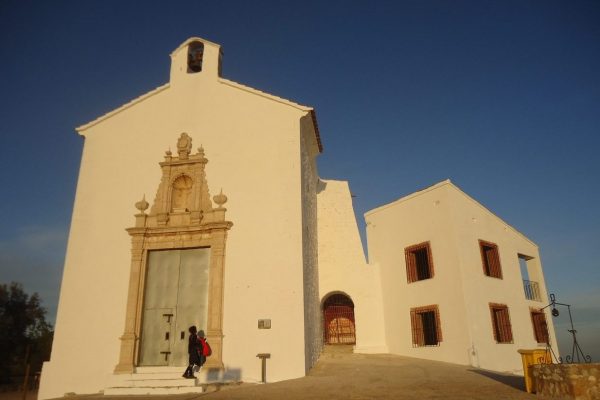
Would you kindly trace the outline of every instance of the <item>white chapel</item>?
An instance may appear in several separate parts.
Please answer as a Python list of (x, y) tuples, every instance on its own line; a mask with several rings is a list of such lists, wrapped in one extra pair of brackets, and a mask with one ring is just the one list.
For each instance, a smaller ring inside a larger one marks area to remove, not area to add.
[[(261, 382), (264, 362), (268, 364), (267, 382), (303, 377), (314, 366), (325, 345), (346, 345), (357, 353), (388, 353), (461, 364), (494, 371), (523, 373), (518, 348), (542, 348), (556, 340), (551, 319), (542, 309), (548, 297), (537, 245), (447, 180), (365, 213), (368, 259), (362, 247), (348, 182), (319, 178), (316, 159), (323, 151), (315, 110), (221, 77), (222, 52), (219, 45), (200, 38), (189, 38), (172, 52), (169, 82), (76, 129), (85, 139), (69, 236), (51, 358), (43, 366), (39, 400), (75, 393), (136, 394), (197, 392), (207, 381)], [(180, 377), (187, 364), (187, 330), (193, 325), (204, 331), (213, 351), (195, 381)]]

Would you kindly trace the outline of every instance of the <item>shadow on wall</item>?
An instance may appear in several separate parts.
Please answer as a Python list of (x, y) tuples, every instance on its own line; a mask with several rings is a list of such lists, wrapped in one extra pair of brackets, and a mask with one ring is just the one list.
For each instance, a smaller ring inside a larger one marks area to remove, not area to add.
[(317, 194), (318, 194), (325, 190), (328, 184), (320, 179), (319, 179), (317, 183)]
[(235, 368), (222, 370), (217, 368), (210, 368), (207, 372), (207, 382), (226, 382), (230, 381), (237, 382), (241, 381), (241, 369), (237, 369)]
[(524, 378), (521, 376), (510, 375), (502, 374), (490, 371), (478, 369), (471, 369), (467, 371), (469, 371), (489, 378), (519, 390), (526, 391)]

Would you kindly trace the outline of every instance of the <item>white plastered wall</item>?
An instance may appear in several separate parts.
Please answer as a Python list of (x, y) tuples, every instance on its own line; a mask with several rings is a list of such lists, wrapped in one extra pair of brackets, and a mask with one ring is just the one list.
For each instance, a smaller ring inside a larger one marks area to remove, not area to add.
[[(521, 360), (517, 350), (543, 347), (535, 342), (529, 308), (541, 308), (546, 304), (547, 294), (537, 246), (528, 239), (447, 180), (366, 213), (370, 260), (380, 263), (382, 270), (382, 282), (388, 344), (392, 353), (469, 365), (496, 371), (522, 373)], [(438, 347), (413, 347), (411, 337), (410, 307), (439, 305), (443, 340)], [(404, 248), (429, 240), (433, 257), (434, 278), (407, 284)], [(496, 343), (493, 336), (489, 303), (506, 304), (509, 308), (514, 341), (509, 344)], [(484, 276), (478, 239), (498, 244), (503, 274), (503, 280)], [(541, 302), (525, 299), (517, 254), (533, 257), (530, 278), (540, 283)], [(546, 313), (551, 340), (556, 343), (551, 317)]]
[[(169, 147), (174, 151), (177, 139), (183, 131), (193, 138), (193, 149), (203, 146), (209, 162), (205, 170), (211, 195), (217, 194), (221, 188), (228, 197), (226, 218), (235, 224), (228, 235), (225, 268), (224, 339), (223, 360), (230, 376), (248, 381), (259, 381), (261, 372), (257, 353), (271, 353), (268, 381), (299, 377), (305, 374), (301, 189), (300, 119), (309, 112), (305, 108), (217, 77), (213, 58), (219, 51), (210, 42), (205, 48), (206, 70), (197, 74), (188, 74), (180, 68), (185, 49), (174, 52), (171, 82), (112, 113), (80, 128), (85, 142), (65, 264), (51, 361), (44, 365), (39, 399), (63, 396), (66, 392), (93, 393), (101, 390), (118, 361), (120, 337), (123, 332), (130, 263), (130, 239), (125, 229), (134, 225), (135, 203), (144, 196), (152, 204), (161, 177), (159, 164)], [(272, 330), (257, 330), (258, 318), (271, 318)]]
[[(456, 235), (459, 243), (461, 275), (465, 286), (465, 303), (467, 310), (472, 341), (471, 346), (471, 365), (485, 369), (522, 374), (521, 356), (516, 351), (520, 349), (546, 348), (544, 344), (538, 344), (535, 339), (530, 312), (531, 308), (539, 309), (545, 306), (548, 298), (542, 270), (538, 246), (530, 240), (449, 182), (445, 186), (453, 198), (454, 209), (453, 216)], [(493, 334), (489, 303), (504, 304), (508, 306), (513, 336), (513, 343), (496, 343)], [(502, 280), (484, 275), (479, 245), (479, 239), (497, 244), (502, 271)], [(529, 300), (525, 297), (519, 263), (519, 254), (532, 257), (530, 278), (538, 283), (540, 288), (540, 300)], [(551, 314), (545, 312), (551, 341), (556, 343)]]
[[(464, 330), (467, 322), (464, 303), (462, 282), (456, 272), (458, 260), (457, 244), (454, 239), (451, 217), (451, 204), (445, 191), (424, 191), (365, 213), (370, 262), (377, 262), (381, 267), (381, 276), (387, 343), (391, 353), (469, 365), (468, 350), (469, 339)], [(410, 316), (410, 308), (437, 305), (439, 310), (443, 341), (436, 347), (413, 347)], [(433, 278), (408, 284), (407, 279), (404, 248), (429, 241), (432, 254), (434, 274)]]
[(353, 301), (355, 306), (356, 344), (354, 351), (358, 353), (384, 353), (388, 351), (385, 342), (384, 324), (382, 310), (381, 284), (378, 266), (366, 263), (353, 208), (348, 181), (320, 180), (317, 198), (318, 205), (319, 269), (319, 286), (321, 302), (329, 293), (340, 292), (347, 294)]

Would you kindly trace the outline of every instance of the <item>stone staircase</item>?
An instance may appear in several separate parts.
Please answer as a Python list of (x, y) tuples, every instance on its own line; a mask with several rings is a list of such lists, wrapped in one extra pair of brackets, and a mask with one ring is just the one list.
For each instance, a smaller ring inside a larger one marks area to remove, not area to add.
[(107, 386), (104, 391), (104, 395), (146, 395), (155, 394), (159, 395), (191, 393), (201, 393), (207, 391), (215, 391), (211, 386), (216, 386), (223, 385), (223, 382), (209, 381), (206, 371), (201, 370), (195, 373), (197, 379), (188, 379), (181, 377), (185, 367), (137, 367), (135, 374), (115, 374), (110, 376)]

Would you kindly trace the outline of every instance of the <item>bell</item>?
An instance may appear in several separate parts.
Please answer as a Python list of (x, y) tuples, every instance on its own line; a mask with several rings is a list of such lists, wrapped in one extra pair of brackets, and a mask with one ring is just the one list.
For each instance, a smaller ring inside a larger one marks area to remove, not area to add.
[(197, 48), (191, 49), (188, 59), (188, 66), (191, 71), (195, 72), (199, 72), (202, 70), (203, 52), (203, 48), (199, 47)]

